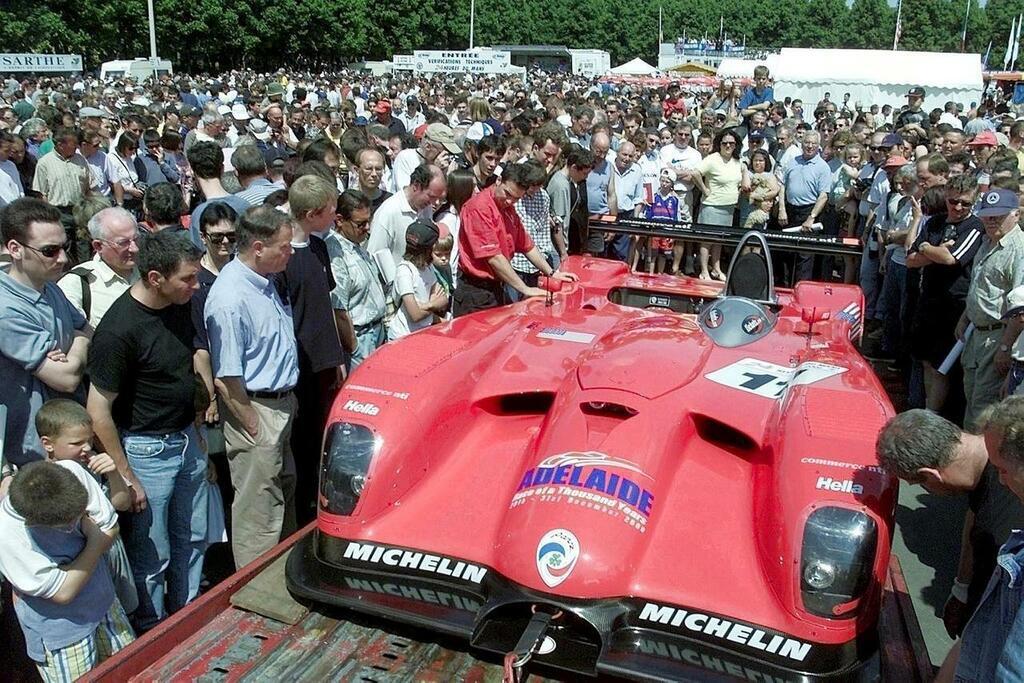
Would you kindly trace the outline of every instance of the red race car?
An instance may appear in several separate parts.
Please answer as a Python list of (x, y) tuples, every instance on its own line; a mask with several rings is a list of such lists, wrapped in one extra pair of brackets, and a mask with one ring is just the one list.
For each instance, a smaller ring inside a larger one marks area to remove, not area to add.
[(334, 403), (324, 441), (317, 531), (290, 555), (288, 588), (301, 598), (337, 605), (465, 638), (474, 647), (504, 654), (512, 672), (530, 660), (580, 675), (666, 680), (738, 677), (747, 680), (871, 680), (878, 676), (877, 620), (889, 558), (897, 483), (876, 465), (874, 437), (893, 411), (883, 389), (852, 343), (861, 330), (862, 293), (854, 286), (808, 282), (775, 292), (767, 243), (755, 236), (761, 249), (738, 250), (725, 287), (682, 278), (636, 275), (615, 261), (572, 257), (564, 267), (580, 277), (546, 299), (538, 298), (431, 327), (380, 349), (354, 373)]

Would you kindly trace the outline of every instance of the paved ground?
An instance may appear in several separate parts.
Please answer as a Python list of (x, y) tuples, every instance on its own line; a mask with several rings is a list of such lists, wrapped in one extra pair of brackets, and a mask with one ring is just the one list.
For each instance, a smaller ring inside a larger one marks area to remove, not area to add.
[(941, 620), (941, 613), (953, 581), (959, 556), (961, 526), (966, 503), (966, 497), (946, 498), (929, 494), (919, 487), (902, 484), (897, 512), (897, 529), (893, 544), (893, 548), (901, 563), (932, 662), (937, 666), (941, 663), (952, 643)]

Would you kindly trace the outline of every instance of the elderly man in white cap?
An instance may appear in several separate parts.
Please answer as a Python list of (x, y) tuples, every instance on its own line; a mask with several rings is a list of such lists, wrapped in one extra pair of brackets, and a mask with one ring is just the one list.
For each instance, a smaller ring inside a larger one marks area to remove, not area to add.
[(238, 145), (240, 140), (244, 139), (247, 130), (247, 126), (251, 118), (249, 112), (243, 104), (239, 103), (235, 103), (230, 108), (230, 120), (232, 125), (227, 128), (226, 132), (226, 136), (229, 146), (234, 147)]
[(394, 159), (392, 171), (395, 185), (399, 192), (409, 185), (412, 172), (419, 166), (423, 164), (435, 164), (444, 170), (448, 169), (453, 157), (461, 153), (461, 149), (456, 142), (454, 132), (452, 128), (442, 123), (432, 123), (427, 128), (417, 148), (402, 150)]

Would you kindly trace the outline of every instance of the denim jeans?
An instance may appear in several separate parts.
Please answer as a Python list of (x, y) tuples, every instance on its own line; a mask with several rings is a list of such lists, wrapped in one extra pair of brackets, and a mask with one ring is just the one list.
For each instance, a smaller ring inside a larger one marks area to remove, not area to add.
[(903, 321), (906, 314), (907, 292), (907, 266), (895, 263), (889, 260), (883, 280), (882, 289), (877, 306), (878, 312), (884, 314), (884, 324), (881, 348), (885, 351), (898, 356), (903, 349), (902, 339)]
[(879, 319), (880, 315), (876, 308), (878, 302), (880, 274), (879, 268), (880, 260), (878, 251), (869, 251), (868, 242), (865, 242), (860, 267), (859, 282), (865, 298), (865, 321)]
[(1024, 531), (1014, 531), (999, 551), (996, 568), (978, 607), (965, 628), (954, 679), (959, 683), (978, 683), (990, 681), (1019, 681), (1024, 679), (1024, 650), (1020, 647), (1024, 636), (1024, 610), (1019, 610), (1024, 597), (1024, 577), (1021, 572), (1024, 561)]
[(206, 479), (207, 457), (199, 448), (195, 428), (191, 425), (183, 431), (162, 435), (143, 435), (127, 433), (122, 438), (129, 464), (145, 491), (148, 501), (146, 509), (131, 516), (124, 538), (139, 597), (139, 606), (131, 620), (139, 630), (146, 630), (193, 599), (198, 595), (206, 547), (208, 491)]
[(348, 367), (349, 373), (353, 370), (369, 357), (373, 352), (383, 344), (386, 339), (385, 327), (383, 323), (378, 323), (377, 325), (356, 330), (356, 348), (349, 356)]

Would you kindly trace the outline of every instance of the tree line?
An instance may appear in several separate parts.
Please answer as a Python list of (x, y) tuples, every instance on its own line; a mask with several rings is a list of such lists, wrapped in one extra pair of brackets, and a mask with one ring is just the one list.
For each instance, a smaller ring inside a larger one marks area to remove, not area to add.
[[(176, 71), (216, 72), (237, 68), (272, 69), (284, 66), (317, 69), (368, 59), (385, 59), (417, 49), (465, 49), (468, 45), (470, 0), (439, 2), (400, 0), (369, 2), (359, 0), (154, 0), (159, 56), (173, 60)], [(552, 44), (609, 50), (614, 64), (639, 56), (656, 63), (659, 7), (666, 42), (680, 36), (717, 38), (722, 33), (749, 47), (833, 47), (891, 49), (897, 10), (881, 0), (775, 0), (769, 3), (746, 0), (519, 0), (476, 0), (475, 45)], [(109, 59), (148, 56), (147, 0), (8, 0), (0, 5), (0, 43), (5, 51), (81, 54), (90, 69)], [(1024, 0), (989, 0), (984, 8), (975, 0), (903, 0), (901, 50), (960, 51), (964, 20), (968, 10), (966, 51), (984, 54), (991, 40), (990, 68), (1001, 68), (1012, 18), (1024, 12)]]

